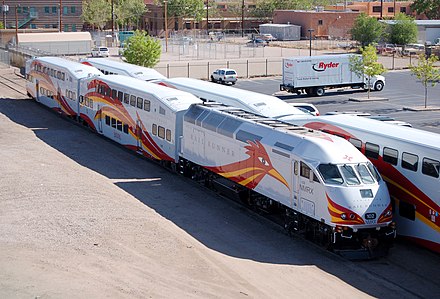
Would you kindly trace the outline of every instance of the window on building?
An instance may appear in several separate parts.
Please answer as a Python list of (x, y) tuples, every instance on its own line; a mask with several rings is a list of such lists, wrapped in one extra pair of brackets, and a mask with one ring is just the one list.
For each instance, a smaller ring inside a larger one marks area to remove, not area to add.
[(51, 13), (50, 12), (50, 7), (44, 7), (44, 12), (47, 14)]
[(35, 24), (30, 24), (30, 28), (32, 29), (36, 29), (37, 27), (37, 25)]
[(72, 24), (72, 32), (76, 32), (77, 31), (76, 24)]
[(318, 25), (323, 25), (323, 20), (318, 20)]
[(388, 7), (388, 13), (393, 13), (394, 11), (394, 7)]
[(68, 30), (69, 32), (69, 26), (70, 25), (66, 24), (65, 23), (63, 31), (67, 32)]
[(76, 7), (75, 6), (71, 6), (71, 13), (74, 14), (76, 13)]
[(400, 7), (400, 12), (402, 13), (406, 13), (407, 11), (406, 12), (406, 7)]
[(56, 6), (52, 6), (52, 13), (55, 14), (57, 13), (57, 7)]
[(67, 15), (68, 13), (69, 7), (68, 6), (64, 6), (63, 9), (63, 15)]
[(373, 6), (372, 11), (375, 13), (380, 13), (381, 11), (381, 6)]

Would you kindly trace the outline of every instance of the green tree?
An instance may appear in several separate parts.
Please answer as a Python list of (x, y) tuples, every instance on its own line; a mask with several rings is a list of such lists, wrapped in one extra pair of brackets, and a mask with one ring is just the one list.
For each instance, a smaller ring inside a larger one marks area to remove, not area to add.
[(82, 5), (82, 13), (81, 17), (83, 21), (92, 25), (93, 26), (97, 26), (101, 31), (106, 23), (111, 20), (111, 6), (107, 0), (83, 0)]
[(155, 39), (150, 36), (144, 31), (136, 30), (133, 36), (128, 38), (123, 55), (127, 62), (138, 65), (148, 67), (154, 67), (159, 61), (161, 53), (161, 44), (160, 40)]
[(438, 80), (440, 80), (440, 70), (435, 68), (434, 65), (438, 60), (437, 56), (432, 55), (427, 59), (425, 55), (421, 54), (419, 57), (418, 64), (415, 66), (411, 66), (410, 69), (413, 75), (414, 75), (420, 80), (423, 85), (425, 89), (424, 100), (424, 106), (426, 109), (427, 105), (428, 91), (428, 87), (430, 84), (433, 88), (436, 85)]
[(204, 17), (206, 13), (205, 8), (205, 0), (168, 0), (168, 15), (177, 18), (194, 18), (199, 21)]
[(362, 54), (361, 56), (356, 55), (350, 56), (350, 70), (359, 76), (367, 76), (367, 84), (368, 98), (370, 97), (371, 79), (373, 76), (380, 75), (386, 72), (385, 68), (382, 64), (377, 62), (377, 58), (376, 49), (374, 45), (368, 45), (360, 49)]
[(147, 10), (143, 0), (119, 0), (116, 4), (114, 9), (116, 17), (116, 23), (122, 27), (129, 27), (138, 26), (139, 21), (141, 17)]
[(413, 18), (402, 13), (398, 13), (395, 18), (395, 23), (392, 25), (390, 25), (390, 42), (395, 44), (404, 45), (410, 43), (417, 42), (417, 26)]
[(4, 25), (3, 22), (0, 21), (0, 29), (4, 29)]
[(424, 13), (429, 19), (440, 19), (440, 1), (438, 0), (414, 0), (413, 4), (411, 5), (411, 9), (415, 10), (417, 13), (422, 14)]
[(355, 20), (354, 24), (351, 30), (352, 39), (357, 41), (364, 47), (371, 44), (379, 41), (381, 37), (383, 37), (385, 26), (381, 23), (375, 18), (370, 17), (364, 13), (361, 13)]
[(332, 3), (332, 0), (317, 0), (313, 1), (305, 0), (257, 0), (255, 8), (250, 11), (250, 14), (256, 17), (272, 17), (274, 10), (300, 9), (304, 9), (305, 10), (310, 9), (316, 6), (324, 6)]

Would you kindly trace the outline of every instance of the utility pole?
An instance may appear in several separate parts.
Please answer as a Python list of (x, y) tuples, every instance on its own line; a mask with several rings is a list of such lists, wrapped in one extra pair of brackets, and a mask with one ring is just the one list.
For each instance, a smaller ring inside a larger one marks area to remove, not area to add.
[(111, 0), (111, 21), (112, 25), (111, 23), (112, 29), (112, 39), (114, 36), (114, 0)]
[(206, 21), (207, 19), (206, 25), (207, 25), (206, 29), (207, 37), (209, 34), (209, 0), (206, 0)]
[(245, 3), (244, 0), (242, 0), (242, 10), (241, 21), (242, 37), (244, 37), (244, 7)]
[(7, 9), (5, 4), (5, 0), (3, 0), (2, 12), (3, 14), (3, 24), (5, 30), (6, 28), (6, 13)]
[(20, 4), (18, 4), (17, 6), (16, 4), (15, 11), (15, 30), (16, 40), (15, 44), (17, 48), (18, 46), (18, 9), (20, 6)]
[(59, 15), (59, 32), (62, 32), (62, 11), (63, 9), (62, 4), (62, 0), (60, 0), (59, 3), (60, 8)]
[(308, 28), (309, 36), (309, 56), (312, 56), (312, 32), (315, 30), (311, 28), (309, 30)]
[(167, 5), (168, 1), (166, 0), (164, 0), (165, 8), (165, 13), (164, 11), (165, 17), (165, 47), (167, 53), (168, 51), (168, 26), (167, 22), (168, 24), (167, 11)]

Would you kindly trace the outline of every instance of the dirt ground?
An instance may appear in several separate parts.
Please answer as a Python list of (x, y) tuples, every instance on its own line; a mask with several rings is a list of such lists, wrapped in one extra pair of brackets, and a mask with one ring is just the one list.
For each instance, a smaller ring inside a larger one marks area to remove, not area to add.
[(199, 186), (129, 152), (117, 145), (62, 118), (40, 105), (0, 86), (0, 298), (371, 298), (404, 298), (423, 297), (423, 288), (429, 294), (438, 294), (435, 284), (428, 281), (418, 285), (421, 291), (400, 286), (392, 273), (387, 273), (386, 279), (365, 268), (362, 264), (349, 262), (326, 252), (300, 239), (292, 239), (271, 223)]

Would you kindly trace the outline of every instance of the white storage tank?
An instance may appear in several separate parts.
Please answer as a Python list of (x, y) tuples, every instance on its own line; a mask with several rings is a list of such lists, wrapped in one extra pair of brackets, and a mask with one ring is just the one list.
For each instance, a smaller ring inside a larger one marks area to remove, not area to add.
[(263, 25), (259, 25), (260, 33), (263, 34), (270, 34), (278, 40), (291, 41), (295, 41), (300, 40), (301, 36), (301, 26), (289, 24), (261, 24)]

